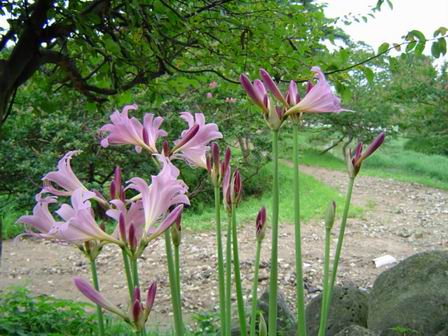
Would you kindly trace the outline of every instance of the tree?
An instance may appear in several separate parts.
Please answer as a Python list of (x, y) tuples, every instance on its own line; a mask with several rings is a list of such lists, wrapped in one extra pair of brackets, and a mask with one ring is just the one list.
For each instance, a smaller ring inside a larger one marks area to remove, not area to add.
[[(274, 64), (300, 57), (314, 49), (323, 35), (321, 30), (312, 31), (313, 27), (326, 25), (321, 9), (317, 7), (284, 1), (264, 1), (260, 2), (221, 0), (179, 1), (159, 0), (147, 1), (103, 0), (81, 1), (49, 0), (37, 0), (31, 3), (25, 0), (17, 1), (1, 1), (1, 14), (8, 18), (9, 29), (2, 34), (0, 42), (0, 122), (4, 122), (10, 113), (17, 90), (40, 69), (58, 85), (69, 86), (85, 95), (90, 101), (103, 102), (109, 97), (140, 84), (147, 84), (162, 76), (175, 72), (196, 73), (212, 72), (223, 78), (237, 78), (237, 74), (245, 70), (247, 63), (258, 58), (258, 64)], [(300, 51), (293, 57), (291, 45), (295, 41), (301, 41)], [(325, 34), (332, 33), (329, 26)]]

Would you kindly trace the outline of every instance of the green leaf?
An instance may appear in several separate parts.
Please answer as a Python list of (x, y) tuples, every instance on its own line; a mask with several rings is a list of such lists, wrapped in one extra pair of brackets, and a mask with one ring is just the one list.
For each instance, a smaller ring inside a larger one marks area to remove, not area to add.
[(408, 52), (412, 51), (416, 45), (417, 43), (418, 42), (414, 40), (407, 44), (405, 51)]
[(378, 54), (382, 54), (386, 52), (389, 48), (389, 43), (385, 42), (381, 44), (378, 49)]
[(363, 72), (366, 78), (370, 85), (371, 83), (372, 85), (374, 78), (374, 73), (372, 69), (367, 67), (362, 67), (361, 69)]
[(441, 55), (445, 55), (447, 51), (446, 39), (444, 38), (439, 38), (438, 41)]
[(418, 43), (417, 44), (414, 51), (416, 55), (421, 55), (423, 52), (425, 48), (426, 43), (423, 41), (422, 41)]
[(439, 35), (443, 35), (442, 36), (446, 34), (448, 30), (448, 28), (444, 27), (440, 27), (434, 32), (433, 36), (436, 37)]
[(388, 0), (387, 1), (387, 3), (391, 10), (393, 10), (393, 5), (392, 1)]
[(424, 35), (421, 31), (415, 30), (413, 30), (408, 33), (414, 36), (421, 41), (426, 40), (425, 36)]
[(439, 57), (441, 53), (441, 49), (440, 49), (438, 41), (434, 42), (433, 43), (431, 49), (431, 53), (433, 57), (437, 58)]

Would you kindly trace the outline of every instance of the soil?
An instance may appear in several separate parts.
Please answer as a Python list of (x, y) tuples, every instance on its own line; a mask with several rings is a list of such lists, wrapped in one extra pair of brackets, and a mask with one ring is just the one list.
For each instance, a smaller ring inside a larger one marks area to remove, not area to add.
[[(353, 195), (353, 204), (365, 208), (361, 217), (349, 218), (341, 261), (337, 279), (338, 283), (351, 284), (367, 289), (371, 287), (377, 275), (389, 266), (376, 268), (373, 259), (387, 254), (394, 257), (399, 261), (417, 252), (448, 248), (448, 192), (411, 183), (398, 182), (390, 179), (361, 176), (356, 179)], [(16, 242), (5, 241), (0, 276), (0, 289), (13, 285), (26, 286), (35, 293), (76, 300), (85, 300), (74, 287), (71, 279), (75, 276), (89, 278), (89, 267), (81, 253), (71, 246), (53, 242), (27, 239)], [(215, 236), (213, 232), (192, 233), (185, 229), (181, 245), (183, 305), (188, 320), (193, 312), (217, 310), (217, 293), (215, 245)], [(158, 280), (158, 291), (151, 321), (162, 328), (170, 323), (171, 309), (163, 240), (159, 239), (146, 250), (140, 264), (140, 278), (145, 287), (152, 280)], [(307, 301), (321, 292), (323, 238), (323, 223), (319, 220), (313, 220), (303, 226), (303, 256)], [(112, 246), (106, 246), (98, 260), (99, 279), (104, 295), (119, 305), (127, 305), (126, 285), (121, 263), (121, 255), (118, 249)], [(295, 283), (294, 260), (294, 226), (283, 222), (280, 229), (279, 270), (280, 290), (286, 295), (293, 309)], [(250, 223), (243, 226), (239, 232), (240, 261), (246, 300), (250, 297), (255, 243), (254, 224)], [(345, 195), (348, 179), (346, 173), (303, 165), (302, 171), (334, 187)], [(259, 289), (260, 293), (268, 287), (269, 275), (270, 235), (269, 229), (263, 244)], [(333, 247), (336, 243), (338, 226), (333, 229)], [(306, 198), (306, 189), (301, 195)]]

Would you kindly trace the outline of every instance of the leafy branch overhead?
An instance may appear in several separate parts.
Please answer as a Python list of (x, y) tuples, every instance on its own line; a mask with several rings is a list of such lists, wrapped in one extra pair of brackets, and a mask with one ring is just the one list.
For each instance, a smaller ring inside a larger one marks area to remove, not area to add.
[[(7, 17), (9, 28), (0, 30), (0, 124), (4, 123), (11, 112), (17, 90), (39, 70), (47, 76), (56, 90), (62, 87), (70, 87), (84, 95), (92, 102), (104, 103), (110, 96), (115, 95), (141, 84), (158, 83), (155, 79), (179, 73), (187, 77), (198, 76), (207, 73), (214, 74), (229, 82), (237, 83), (238, 74), (242, 72), (252, 72), (260, 66), (267, 67), (277, 79), (294, 77), (297, 73), (306, 73), (313, 64), (320, 64), (326, 75), (342, 72), (361, 66), (369, 82), (373, 79), (373, 72), (364, 65), (395, 47), (385, 44), (380, 47), (378, 54), (355, 62), (348, 48), (330, 52), (322, 41), (342, 40), (349, 46), (351, 42), (342, 30), (335, 27), (337, 20), (327, 19), (321, 6), (312, 1), (299, 1), (295, 2), (211, 0), (189, 1), (160, 0), (154, 1), (97, 0), (85, 1), (39, 0), (33, 2), (0, 0), (0, 15)], [(407, 35), (405, 42), (407, 52), (421, 53), (428, 40), (421, 32), (414, 30)], [(441, 27), (433, 34), (432, 54), (436, 57), (446, 54), (446, 28)], [(379, 10), (384, 1), (380, 1), (370, 15)], [(340, 82), (336, 75), (335, 82)]]

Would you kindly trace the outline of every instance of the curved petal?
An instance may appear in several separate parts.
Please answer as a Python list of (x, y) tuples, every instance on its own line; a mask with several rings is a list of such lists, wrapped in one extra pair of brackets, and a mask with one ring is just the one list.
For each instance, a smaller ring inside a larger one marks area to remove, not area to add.
[(305, 96), (302, 100), (287, 111), (286, 114), (287, 115), (298, 113), (315, 113), (336, 112), (347, 111), (341, 108), (340, 98), (333, 94), (331, 87), (326, 80), (324, 75), (318, 66), (311, 69), (314, 73), (318, 80), (317, 84), (311, 88), (309, 92)]
[(45, 175), (42, 179), (44, 182), (44, 187), (42, 191), (50, 193), (54, 195), (63, 196), (70, 196), (76, 189), (81, 188), (86, 190), (86, 187), (81, 183), (72, 170), (70, 162), (74, 155), (78, 155), (81, 151), (68, 151), (58, 163), (57, 167), (57, 171), (50, 172)]

